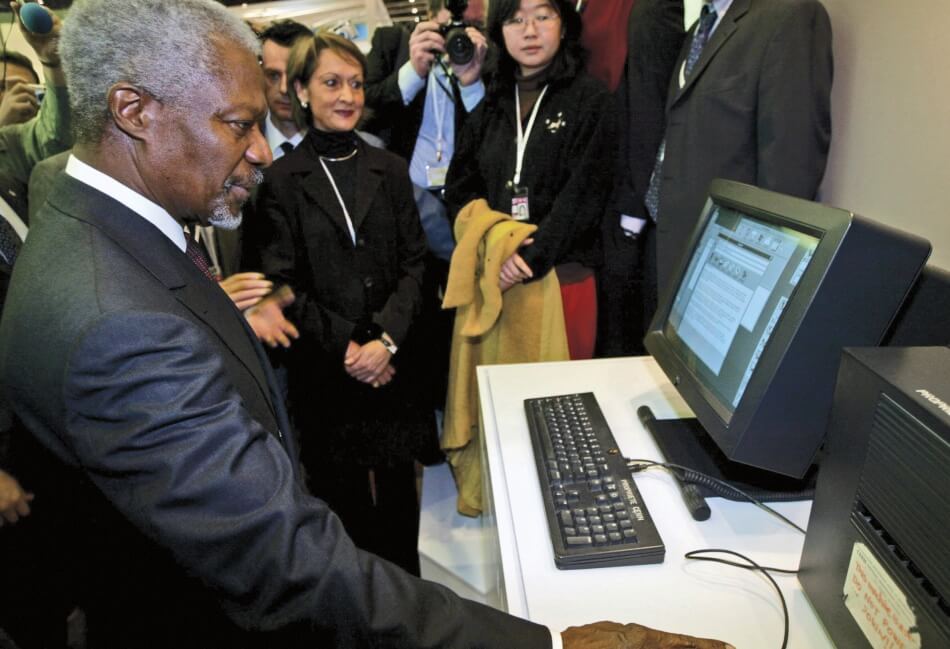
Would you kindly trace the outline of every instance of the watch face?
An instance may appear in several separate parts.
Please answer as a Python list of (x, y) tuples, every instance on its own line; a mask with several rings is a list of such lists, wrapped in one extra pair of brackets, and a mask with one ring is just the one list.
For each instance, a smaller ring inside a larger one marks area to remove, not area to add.
[(383, 345), (391, 354), (395, 355), (398, 348), (392, 341), (384, 337), (379, 339)]

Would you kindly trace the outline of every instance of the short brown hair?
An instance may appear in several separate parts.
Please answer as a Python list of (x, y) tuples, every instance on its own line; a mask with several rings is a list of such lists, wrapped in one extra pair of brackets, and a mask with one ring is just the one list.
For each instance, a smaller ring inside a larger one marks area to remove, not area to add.
[[(310, 38), (302, 38), (296, 41), (289, 56), (287, 70), (287, 79), (288, 89), (295, 88), (297, 80), (302, 86), (306, 86), (317, 67), (321, 53), (325, 50), (332, 51), (342, 58), (359, 64), (365, 79), (367, 71), (367, 59), (361, 50), (351, 41), (339, 35), (326, 31), (319, 31)], [(288, 92), (292, 103), (294, 119), (300, 128), (313, 126), (311, 113), (301, 105), (296, 92)]]

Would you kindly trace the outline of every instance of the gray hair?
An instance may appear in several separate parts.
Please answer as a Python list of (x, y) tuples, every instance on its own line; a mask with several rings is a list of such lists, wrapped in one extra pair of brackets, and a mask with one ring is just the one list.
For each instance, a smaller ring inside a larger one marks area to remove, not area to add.
[(107, 99), (110, 88), (119, 81), (134, 84), (164, 103), (176, 103), (206, 83), (210, 73), (218, 71), (218, 48), (222, 43), (246, 49), (257, 57), (260, 45), (253, 31), (235, 15), (213, 0), (76, 0), (64, 23), (59, 47), (68, 83), (76, 141), (89, 143), (101, 141), (109, 115)]

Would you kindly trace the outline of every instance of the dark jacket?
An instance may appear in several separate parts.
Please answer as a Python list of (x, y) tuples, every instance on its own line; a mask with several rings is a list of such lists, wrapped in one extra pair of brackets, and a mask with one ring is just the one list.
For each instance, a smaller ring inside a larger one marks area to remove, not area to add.
[[(533, 244), (523, 249), (521, 255), (533, 270), (535, 279), (539, 279), (555, 265), (574, 261), (594, 268), (601, 263), (600, 225), (611, 193), (616, 144), (616, 118), (614, 101), (602, 83), (581, 72), (572, 79), (552, 82), (544, 96), (525, 153), (521, 183), (529, 188), (530, 221), (539, 225)], [(507, 213), (511, 210), (512, 191), (509, 183), (514, 175), (516, 152), (515, 98), (513, 91), (502, 96), (487, 96), (467, 121), (449, 170), (445, 194), (453, 219), (461, 207), (476, 198), (485, 198), (493, 209)]]
[[(48, 455), (49, 478), (69, 503), (62, 526), (63, 552), (69, 570), (82, 572), (81, 606), (89, 617), (89, 646), (97, 649), (223, 647), (550, 647), (548, 630), (460, 599), (441, 587), (412, 578), (392, 565), (355, 548), (336, 516), (299, 486), (286, 420), (259, 345), (226, 295), (153, 226), (107, 196), (71, 178), (62, 176), (17, 262), (7, 305), (18, 317), (5, 317), (0, 328), (0, 381), (25, 423)], [(273, 634), (293, 626), (294, 636)]]
[(819, 0), (734, 0), (704, 47), (690, 75), (680, 88), (679, 71), (688, 55), (695, 26), (685, 40), (671, 80), (666, 108), (666, 141), (657, 225), (657, 270), (660, 296), (677, 267), (706, 201), (710, 182), (719, 176), (811, 200), (815, 198), (825, 170), (831, 135), (830, 97), (833, 72), (830, 19)]
[[(266, 173), (246, 235), (261, 251), (260, 269), (277, 285), (288, 284), (297, 297), (286, 313), (302, 332), (288, 354), (291, 409), (307, 447), (311, 424), (320, 430), (322, 451), (365, 459), (367, 464), (412, 457), (433, 434), (432, 418), (416, 407), (419, 397), (417, 388), (418, 343), (411, 334), (421, 306), (421, 289), (426, 243), (414, 201), (406, 163), (393, 154), (359, 142), (355, 165), (355, 204), (347, 205), (357, 237), (353, 245), (342, 210), (309, 136), (293, 151), (276, 162)], [(381, 332), (386, 331), (400, 348), (392, 362), (398, 370), (394, 381), (376, 390), (346, 375), (342, 365), (349, 341), (368, 342), (360, 337)]]

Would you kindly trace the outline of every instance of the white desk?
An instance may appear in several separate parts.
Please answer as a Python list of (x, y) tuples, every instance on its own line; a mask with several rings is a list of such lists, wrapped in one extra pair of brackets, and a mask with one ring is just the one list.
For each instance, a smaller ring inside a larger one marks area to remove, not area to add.
[[(603, 619), (641, 623), (655, 628), (726, 640), (740, 649), (768, 649), (781, 647), (783, 617), (777, 594), (768, 581), (757, 573), (717, 564), (684, 560), (685, 551), (704, 548), (726, 548), (745, 554), (762, 565), (797, 569), (805, 537), (752, 505), (710, 498), (712, 517), (699, 524), (688, 515), (674, 480), (660, 468), (637, 474), (636, 483), (666, 545), (666, 560), (659, 565), (560, 571), (555, 567), (523, 405), (525, 398), (592, 390), (625, 456), (661, 460), (654, 442), (638, 421), (636, 409), (647, 403), (659, 419), (692, 415), (651, 357), (479, 367), (478, 372), (485, 462), (486, 510), (488, 525), (497, 529), (498, 585), (507, 611), (557, 629)], [(804, 595), (797, 577), (774, 575), (786, 598), (791, 619), (789, 649), (820, 649), (834, 647)], [(776, 504), (777, 509), (804, 528), (807, 524), (810, 502)]]

